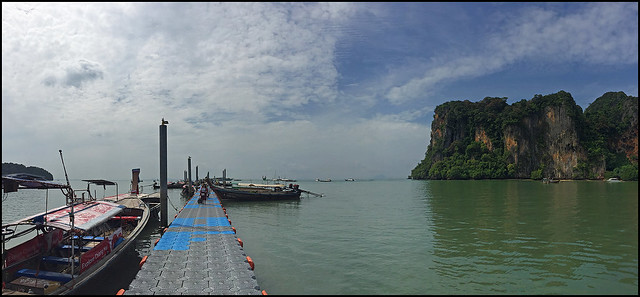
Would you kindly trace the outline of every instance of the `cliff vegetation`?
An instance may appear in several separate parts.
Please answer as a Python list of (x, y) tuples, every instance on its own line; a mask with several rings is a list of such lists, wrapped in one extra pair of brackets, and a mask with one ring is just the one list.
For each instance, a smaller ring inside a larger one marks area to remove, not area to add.
[(412, 171), (410, 177), (414, 179), (491, 179), (522, 178), (541, 179), (545, 177), (560, 179), (601, 179), (615, 176), (625, 180), (638, 180), (638, 97), (628, 96), (622, 92), (609, 92), (598, 98), (583, 112), (568, 92), (561, 91), (550, 95), (536, 95), (530, 100), (522, 100), (509, 105), (506, 98), (488, 97), (478, 102), (462, 101), (451, 101), (437, 106), (431, 128), (431, 139), (424, 158)]

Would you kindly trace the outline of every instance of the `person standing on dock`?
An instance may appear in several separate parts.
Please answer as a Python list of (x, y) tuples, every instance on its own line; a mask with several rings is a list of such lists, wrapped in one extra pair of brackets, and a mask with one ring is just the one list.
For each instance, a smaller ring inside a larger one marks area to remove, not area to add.
[(198, 203), (204, 203), (208, 197), (208, 188), (203, 184), (201, 188), (200, 194), (200, 198), (198, 199)]

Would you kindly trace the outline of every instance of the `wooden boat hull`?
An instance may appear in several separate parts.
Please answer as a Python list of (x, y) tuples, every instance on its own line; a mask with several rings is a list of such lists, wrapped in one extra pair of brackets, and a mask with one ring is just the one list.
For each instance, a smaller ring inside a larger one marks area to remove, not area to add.
[[(83, 279), (77, 282), (73, 289), (67, 293), (72, 293), (83, 286), (86, 283), (112, 264), (130, 247), (135, 245), (135, 241), (145, 228), (151, 216), (151, 212), (148, 205), (141, 200), (134, 198), (130, 198), (136, 204), (144, 211), (135, 229), (130, 232), (128, 237), (108, 254), (109, 255), (104, 258), (87, 271), (80, 275), (84, 275)], [(126, 202), (126, 200), (122, 201), (118, 203)]]
[(213, 187), (212, 189), (219, 199), (246, 201), (264, 201), (287, 200), (299, 200), (300, 198), (301, 191), (297, 190), (285, 190), (275, 191), (270, 189), (256, 188), (229, 188)]
[[(114, 263), (129, 247), (133, 246), (136, 240), (148, 223), (150, 216), (149, 207), (140, 199), (133, 197), (118, 200), (114, 203), (125, 206), (124, 210), (117, 216), (121, 220), (133, 220), (137, 222), (133, 228), (128, 224), (122, 232), (122, 240), (117, 240), (115, 245), (108, 241), (99, 243), (86, 251), (82, 250), (84, 254), (79, 259), (73, 278), (69, 281), (63, 278), (57, 280), (51, 278), (70, 273), (53, 270), (51, 271), (40, 269), (31, 262), (27, 261), (7, 271), (3, 268), (3, 276), (8, 278), (6, 290), (3, 287), (3, 295), (26, 293), (30, 290), (29, 283), (47, 283), (50, 287), (41, 289), (34, 287), (31, 293), (51, 295), (72, 294), (98, 275), (105, 269)], [(44, 254), (38, 254), (32, 258), (37, 259), (47, 257), (55, 258), (59, 261), (68, 258), (60, 257), (52, 252), (48, 252)], [(38, 271), (38, 275), (24, 275), (34, 270)], [(18, 270), (22, 272), (19, 277), (11, 279)], [(94, 264), (84, 259), (96, 259)], [(60, 236), (69, 236), (69, 232)], [(87, 268), (82, 266), (87, 264)], [(56, 247), (50, 250), (54, 251)], [(106, 255), (100, 255), (106, 252)]]

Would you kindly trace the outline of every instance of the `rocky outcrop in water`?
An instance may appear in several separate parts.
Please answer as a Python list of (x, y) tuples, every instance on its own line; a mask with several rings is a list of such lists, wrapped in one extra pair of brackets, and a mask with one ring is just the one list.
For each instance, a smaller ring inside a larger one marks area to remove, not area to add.
[(45, 169), (34, 166), (26, 166), (21, 164), (13, 163), (2, 163), (2, 175), (5, 175), (17, 173), (25, 173), (40, 176), (47, 180), (53, 180), (53, 175)]
[(607, 175), (625, 176), (637, 179), (638, 139), (638, 97), (628, 96), (622, 92), (610, 92), (595, 100), (584, 112), (575, 102), (569, 93), (562, 91), (545, 96), (537, 95), (530, 100), (522, 100), (509, 106), (504, 98), (488, 97), (479, 102), (461, 101), (446, 102), (436, 108), (431, 128), (431, 138), (424, 160), (413, 169), (410, 177), (416, 179), (474, 179), (497, 178), (535, 178), (550, 177), (562, 179), (590, 179), (603, 178)]

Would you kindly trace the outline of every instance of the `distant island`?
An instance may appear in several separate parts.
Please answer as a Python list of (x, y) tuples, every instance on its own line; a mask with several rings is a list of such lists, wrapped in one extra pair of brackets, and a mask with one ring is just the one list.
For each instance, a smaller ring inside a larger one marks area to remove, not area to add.
[(599, 179), (618, 177), (624, 180), (638, 180), (638, 97), (628, 96), (623, 92), (609, 92), (598, 98), (583, 111), (568, 92), (562, 91), (545, 96), (536, 95), (530, 100), (524, 100), (508, 105), (507, 98), (487, 97), (478, 102), (462, 101), (450, 101), (436, 107), (431, 128), (431, 138), (424, 158), (411, 172), (410, 179), (505, 179), (510, 178), (533, 179), (551, 178), (560, 179)]
[(34, 175), (40, 176), (47, 180), (53, 180), (53, 175), (45, 169), (33, 166), (26, 167), (25, 165), (13, 163), (6, 163), (2, 162), (2, 176), (16, 173), (26, 173)]

